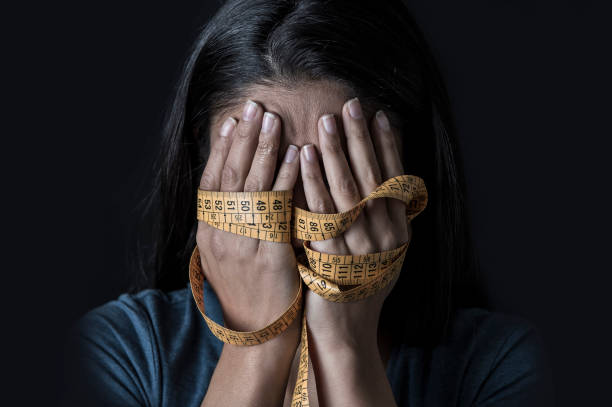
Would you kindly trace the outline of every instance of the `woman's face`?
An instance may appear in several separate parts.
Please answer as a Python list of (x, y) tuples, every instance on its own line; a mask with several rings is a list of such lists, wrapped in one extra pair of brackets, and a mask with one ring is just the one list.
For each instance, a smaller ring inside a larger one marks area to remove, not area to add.
[[(279, 156), (277, 160), (277, 170), (289, 145), (292, 144), (300, 148), (305, 145), (312, 144), (316, 147), (320, 158), (319, 139), (317, 124), (320, 117), (326, 114), (334, 114), (340, 135), (343, 149), (348, 158), (348, 153), (342, 120), (342, 109), (344, 104), (355, 96), (351, 89), (336, 82), (324, 81), (308, 82), (291, 89), (279, 86), (269, 86), (257, 85), (250, 88), (245, 94), (244, 99), (238, 101), (234, 106), (225, 112), (213, 116), (210, 127), (211, 143), (216, 143), (222, 123), (230, 116), (240, 122), (245, 101), (250, 99), (260, 104), (264, 110), (275, 114), (280, 117), (282, 123)], [(293, 197), (293, 205), (304, 209), (308, 209), (302, 183), (301, 177), (298, 176)], [(370, 122), (375, 112), (369, 110), (363, 105), (363, 112), (366, 119)], [(295, 248), (302, 248), (301, 241), (292, 242)], [(401, 139), (395, 132), (399, 144), (401, 147)]]

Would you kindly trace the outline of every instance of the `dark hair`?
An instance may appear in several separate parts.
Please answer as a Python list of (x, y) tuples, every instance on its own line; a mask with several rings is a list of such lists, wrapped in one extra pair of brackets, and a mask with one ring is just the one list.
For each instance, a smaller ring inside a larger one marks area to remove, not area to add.
[[(231, 106), (244, 95), (245, 88), (254, 84), (289, 85), (314, 80), (333, 80), (349, 86), (367, 109), (383, 109), (389, 114), (392, 124), (402, 131), (405, 172), (424, 178), (429, 194), (428, 208), (413, 220), (413, 235), (399, 280), (384, 305), (381, 321), (398, 338), (413, 344), (434, 345), (442, 338), (455, 309), (460, 307), (485, 306), (485, 300), (478, 277), (478, 267), (470, 235), (463, 174), (446, 89), (433, 57), (422, 35), (405, 6), (400, 0), (373, 1), (343, 0), (229, 0), (204, 27), (194, 44), (177, 85), (174, 99), (166, 117), (160, 154), (156, 161), (154, 187), (146, 200), (144, 224), (150, 225), (150, 245), (139, 243), (137, 261), (138, 277), (129, 291), (133, 292), (149, 287), (167, 291), (186, 287), (188, 280), (188, 259), (195, 245), (196, 227), (196, 193), (209, 150), (208, 129), (212, 115)], [(398, 315), (406, 324), (396, 324)]]

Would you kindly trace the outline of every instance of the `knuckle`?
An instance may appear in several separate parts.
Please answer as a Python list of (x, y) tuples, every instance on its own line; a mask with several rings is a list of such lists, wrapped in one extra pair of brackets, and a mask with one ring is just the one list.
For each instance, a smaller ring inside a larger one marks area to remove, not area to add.
[(351, 132), (349, 132), (351, 137), (352, 137), (357, 140), (361, 141), (366, 140), (370, 138), (369, 132), (364, 128), (360, 125), (356, 125), (358, 126)]
[(223, 238), (223, 233), (211, 226), (203, 224), (200, 224), (196, 233), (196, 242), (201, 251), (210, 253), (218, 261), (227, 257), (227, 245)]
[(354, 197), (358, 196), (357, 186), (352, 178), (353, 177), (340, 177), (335, 184), (335, 190), (340, 194), (344, 196), (350, 197)]
[(391, 232), (391, 228), (387, 228), (388, 231), (383, 234), (380, 240), (381, 248), (384, 250), (389, 250), (395, 248), (397, 244), (396, 239), (394, 233)]
[(286, 169), (281, 169), (277, 175), (276, 179), (282, 181), (286, 181), (291, 179), (292, 177), (290, 171)]
[(209, 247), (211, 252), (215, 257), (219, 261), (220, 261), (227, 257), (227, 244), (223, 236), (222, 231), (214, 230), (210, 235), (208, 239), (209, 241)]
[(222, 184), (232, 186), (237, 184), (238, 180), (238, 172), (230, 165), (226, 164), (223, 169), (222, 180)]
[(226, 148), (221, 142), (217, 142), (216, 144), (215, 142), (211, 148), (211, 150), (210, 155), (223, 156)]
[[(367, 167), (366, 167), (363, 175), (365, 183), (369, 186), (376, 186), (381, 182), (379, 172), (370, 166), (369, 166)], [(370, 192), (369, 190), (368, 193)]]
[(254, 132), (250, 126), (241, 121), (239, 125), (238, 125), (236, 129), (237, 139), (241, 141), (244, 141), (250, 139)]
[(323, 148), (322, 148), (324, 152), (330, 155), (339, 155), (344, 153), (341, 145), (337, 142), (327, 142), (325, 143), (321, 143), (323, 144)]
[(214, 185), (216, 185), (216, 178), (213, 174), (208, 171), (205, 170), (202, 175), (200, 183), (200, 187), (204, 189), (209, 189), (213, 188)]
[(363, 239), (363, 241), (362, 245), (363, 249), (362, 249), (364, 253), (376, 253), (378, 252), (378, 248), (375, 246), (371, 240), (366, 238), (367, 239)]
[(312, 210), (317, 213), (331, 213), (335, 210), (334, 209), (331, 202), (323, 197), (318, 196), (312, 199)]
[(279, 148), (278, 143), (275, 142), (271, 140), (264, 139), (260, 139), (256, 151), (257, 155), (263, 156), (267, 156), (277, 154)]
[(260, 177), (251, 175), (252, 176), (249, 176), (245, 182), (244, 189), (246, 191), (257, 191), (261, 190), (262, 186), (262, 181)]
[(320, 181), (321, 179), (319, 175), (314, 171), (308, 170), (302, 172), (302, 176), (305, 180), (313, 182), (316, 181)]

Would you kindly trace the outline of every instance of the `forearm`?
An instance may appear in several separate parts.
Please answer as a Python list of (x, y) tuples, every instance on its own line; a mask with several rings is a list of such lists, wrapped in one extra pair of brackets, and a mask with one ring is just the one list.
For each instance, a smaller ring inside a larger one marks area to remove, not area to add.
[(386, 375), (385, 368), (376, 343), (369, 345), (339, 342), (327, 347), (324, 343), (317, 343), (316, 338), (312, 338), (313, 348), (312, 354), (313, 366), (317, 380), (317, 391), (320, 406), (331, 407), (351, 406), (386, 407), (396, 406), (391, 387)]
[(202, 407), (213, 406), (280, 406), (283, 400), (289, 374), (289, 369), (299, 342), (300, 326), (301, 318), (298, 316), (287, 330), (277, 337), (262, 344), (251, 346), (238, 346), (225, 344), (210, 382), (208, 390), (202, 403)]

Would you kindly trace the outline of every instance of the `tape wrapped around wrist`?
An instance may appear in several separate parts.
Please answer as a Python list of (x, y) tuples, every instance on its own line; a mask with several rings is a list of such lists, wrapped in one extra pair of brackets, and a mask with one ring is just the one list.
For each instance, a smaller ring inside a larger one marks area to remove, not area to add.
[[(386, 180), (350, 210), (334, 214), (320, 214), (292, 207), (292, 191), (224, 192), (198, 190), (197, 205), (197, 219), (218, 229), (243, 236), (280, 243), (291, 243), (291, 236), (304, 240), (304, 254), (298, 257), (298, 271), (302, 280), (310, 290), (329, 301), (340, 302), (358, 301), (375, 294), (384, 288), (399, 275), (409, 242), (393, 249), (375, 253), (352, 255), (342, 255), (317, 252), (309, 247), (309, 242), (329, 239), (340, 235), (353, 223), (369, 200), (380, 198), (398, 199), (406, 204), (407, 223), (424, 210), (427, 204), (428, 196), (424, 181), (419, 177), (411, 175), (401, 175)], [(296, 296), (285, 312), (267, 326), (256, 331), (242, 332), (231, 330), (215, 322), (205, 314), (203, 294), (204, 277), (197, 245), (190, 258), (189, 273), (193, 297), (211, 332), (223, 342), (235, 345), (257, 345), (280, 335), (294, 320), (302, 308), (302, 284), (300, 283)], [(309, 405), (307, 388), (308, 376), (308, 343), (305, 313), (302, 317), (300, 359), (297, 378), (291, 405), (295, 407), (305, 407)]]

